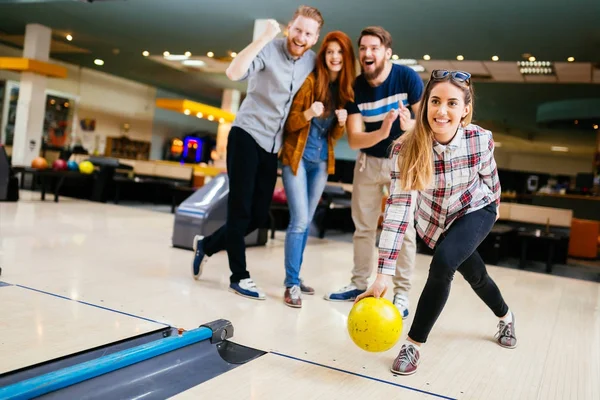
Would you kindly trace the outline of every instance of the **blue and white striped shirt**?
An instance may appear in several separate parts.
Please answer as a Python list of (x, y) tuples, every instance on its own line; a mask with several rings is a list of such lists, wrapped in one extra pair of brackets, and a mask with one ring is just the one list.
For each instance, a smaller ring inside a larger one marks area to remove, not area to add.
[[(393, 64), (390, 73), (385, 81), (377, 87), (370, 86), (362, 74), (357, 77), (354, 84), (355, 100), (347, 105), (348, 114), (361, 113), (366, 132), (378, 131), (387, 112), (392, 109), (398, 109), (401, 101), (406, 107), (420, 101), (424, 87), (423, 82), (418, 73), (409, 67)], [(371, 156), (382, 158), (390, 157), (391, 145), (403, 132), (397, 119), (393, 124), (388, 138), (369, 148), (360, 150)]]

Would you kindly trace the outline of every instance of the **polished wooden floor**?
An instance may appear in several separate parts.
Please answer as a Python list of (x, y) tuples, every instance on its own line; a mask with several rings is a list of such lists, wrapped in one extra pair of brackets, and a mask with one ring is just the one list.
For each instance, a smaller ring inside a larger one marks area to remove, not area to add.
[[(331, 303), (322, 299), (323, 293), (348, 283), (352, 260), (352, 244), (340, 241), (310, 238), (301, 277), (318, 291), (315, 296), (305, 296), (303, 309), (291, 309), (283, 304), (283, 232), (263, 247), (249, 248), (247, 257), (253, 279), (267, 292), (267, 301), (248, 300), (227, 291), (229, 275), (225, 253), (212, 256), (200, 281), (193, 281), (190, 272), (191, 251), (171, 248), (173, 215), (127, 207), (62, 198), (59, 203), (39, 201), (39, 194), (22, 191), (19, 203), (0, 203), (0, 280), (12, 286), (0, 286), (0, 373), (150, 331), (164, 324), (191, 329), (214, 319), (225, 318), (234, 323), (235, 342), (267, 351), (267, 355), (180, 394), (177, 398), (274, 399), (347, 399), (350, 395), (399, 399), (600, 399), (600, 284), (492, 266), (488, 269), (517, 318), (518, 349), (505, 350), (494, 343), (497, 320), (458, 274), (455, 279), (449, 301), (422, 352), (422, 361), (417, 374), (407, 377), (395, 376), (388, 370), (400, 346), (384, 353), (367, 353), (352, 345), (345, 328), (351, 303)], [(410, 300), (414, 310), (427, 273), (430, 258), (419, 254)], [(408, 318), (404, 331), (405, 336), (412, 318)]]

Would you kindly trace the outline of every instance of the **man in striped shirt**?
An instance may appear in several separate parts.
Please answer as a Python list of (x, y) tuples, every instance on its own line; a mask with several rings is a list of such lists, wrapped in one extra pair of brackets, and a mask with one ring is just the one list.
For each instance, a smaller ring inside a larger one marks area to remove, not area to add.
[[(380, 27), (368, 27), (363, 30), (358, 40), (359, 56), (362, 72), (355, 81), (355, 101), (347, 105), (348, 116), (347, 121), (348, 142), (351, 148), (360, 149), (354, 171), (352, 202), (352, 216), (355, 226), (354, 241), (354, 266), (350, 285), (346, 286), (335, 292), (326, 295), (325, 299), (335, 301), (352, 301), (367, 289), (367, 280), (370, 276), (376, 263), (376, 238), (379, 218), (382, 212), (382, 200), (384, 188), (389, 188), (391, 178), (392, 164), (390, 153), (393, 142), (415, 123), (410, 114), (416, 115), (423, 90), (423, 81), (415, 71), (408, 67), (391, 63), (392, 49), (392, 37), (386, 30)], [(404, 243), (397, 259), (394, 281), (394, 303), (405, 319), (409, 312), (408, 294), (416, 255), (416, 234), (412, 217), (406, 229)]]

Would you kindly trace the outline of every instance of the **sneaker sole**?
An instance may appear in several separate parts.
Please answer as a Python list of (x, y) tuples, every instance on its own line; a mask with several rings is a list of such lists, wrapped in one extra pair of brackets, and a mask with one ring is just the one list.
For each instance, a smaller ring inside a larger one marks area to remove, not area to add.
[(327, 297), (327, 295), (326, 294), (323, 298), (328, 301), (335, 302), (354, 302), (356, 298), (350, 299), (332, 299)]
[(411, 375), (415, 373), (416, 373), (418, 368), (414, 370), (411, 372), (403, 372), (397, 371), (392, 368), (390, 368), (390, 371), (395, 374), (400, 375), (406, 376)]
[(231, 288), (228, 288), (229, 291), (238, 295), (249, 299), (258, 300), (266, 300), (266, 297), (257, 297), (246, 295), (235, 290)]
[[(203, 267), (207, 260), (207, 256), (205, 255), (199, 266), (199, 271), (197, 275), (194, 272), (194, 260), (192, 260), (192, 273), (193, 277), (195, 280), (199, 280), (200, 276), (201, 276), (203, 271)], [(202, 237), (198, 235), (197, 234), (194, 238), (193, 243), (193, 250), (194, 254), (196, 253), (197, 249), (197, 245), (198, 239)]]
[(283, 301), (286, 306), (293, 308), (300, 308), (302, 307), (301, 303), (300, 305), (296, 305), (290, 304), (286, 302), (284, 301), (286, 300)]

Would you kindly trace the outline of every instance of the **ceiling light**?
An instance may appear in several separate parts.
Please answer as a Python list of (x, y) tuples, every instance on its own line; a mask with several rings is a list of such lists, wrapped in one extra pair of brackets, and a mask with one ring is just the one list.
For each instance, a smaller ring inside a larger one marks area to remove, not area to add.
[(209, 115), (208, 118), (209, 121), (213, 121), (214, 120), (214, 116), (213, 115)]
[(234, 58), (237, 56), (237, 52), (231, 52), (231, 57)]
[(220, 118), (219, 121), (219, 123), (224, 123), (225, 121), (225, 119), (224, 118)]
[(207, 56), (210, 57), (214, 57), (214, 53), (211, 51), (207, 53)]
[(569, 151), (568, 147), (558, 146), (552, 146), (551, 149), (552, 151), (561, 152), (567, 152)]
[(100, 59), (95, 59), (94, 62), (94, 64), (99, 65), (99, 66), (104, 65), (104, 61)]
[(431, 59), (430, 55), (427, 55), (427, 54), (423, 56), (424, 61), (425, 60), (429, 60)]
[(391, 63), (396, 64), (408, 66), (417, 72), (424, 72), (425, 68), (421, 65), (419, 65), (417, 60), (413, 59), (394, 59)]
[(550, 75), (554, 74), (552, 62), (548, 61), (520, 61), (516, 63), (520, 69), (520, 73), (524, 75)]
[(169, 55), (165, 56), (166, 59), (172, 61), (182, 61), (188, 59), (188, 57), (184, 55)]
[(200, 67), (205, 65), (205, 62), (201, 60), (189, 60), (187, 59), (182, 61), (182, 64), (188, 66)]
[(189, 109), (185, 109), (184, 112), (185, 115), (190, 115), (190, 110)]
[(596, 124), (592, 127), (596, 130), (599, 128), (599, 125)]
[(574, 62), (575, 60), (575, 58), (573, 57), (568, 57), (567, 61), (570, 62)]
[(143, 56), (148, 57), (150, 53), (147, 51), (145, 51), (141, 54), (143, 54)]
[[(413, 59), (400, 59), (396, 58), (393, 60), (397, 61), (395, 63), (402, 65), (416, 65), (418, 64), (417, 60)], [(392, 58), (394, 58), (393, 56)]]
[(464, 60), (464, 56), (460, 55), (459, 55), (455, 58), (458, 58), (456, 59), (460, 61)]
[(537, 59), (533, 56), (531, 56), (527, 59), (531, 62), (537, 61), (535, 60)]
[(72, 41), (73, 39), (72, 35), (68, 34), (67, 36), (66, 34), (66, 38), (68, 41)]
[(398, 60), (399, 58), (400, 57), (396, 54), (392, 55), (392, 57), (393, 60)]
[(494, 61), (498, 61), (499, 59), (499, 57), (495, 55), (493, 56), (492, 57), (493, 62)]
[(183, 54), (187, 57), (189, 57), (193, 54), (189, 51), (187, 51)]
[(162, 54), (166, 57), (170, 55), (170, 52), (166, 51)]
[(203, 117), (203, 113), (201, 112), (199, 112), (195, 115), (199, 118), (202, 118)]

